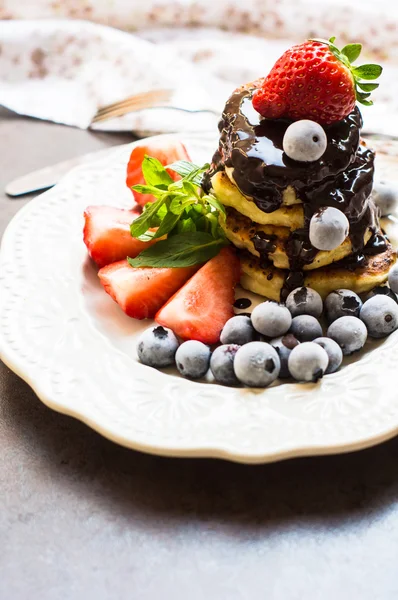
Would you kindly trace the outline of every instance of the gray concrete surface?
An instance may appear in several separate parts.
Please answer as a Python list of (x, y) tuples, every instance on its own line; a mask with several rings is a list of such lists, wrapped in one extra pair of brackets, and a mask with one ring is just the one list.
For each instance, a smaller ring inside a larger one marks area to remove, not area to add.
[[(30, 388), (5, 366), (0, 364), (0, 600), (119, 599), (150, 600), (391, 600), (398, 597), (398, 438), (375, 448), (351, 455), (295, 460), (267, 466), (242, 466), (220, 461), (169, 459), (147, 456), (116, 446), (73, 419), (55, 413), (42, 405)], [(0, 227), (2, 232), (10, 219), (28, 199), (12, 201), (3, 195), (4, 184), (12, 178), (55, 161), (108, 145), (128, 141), (124, 135), (95, 134), (18, 117), (4, 111), (0, 112)]]

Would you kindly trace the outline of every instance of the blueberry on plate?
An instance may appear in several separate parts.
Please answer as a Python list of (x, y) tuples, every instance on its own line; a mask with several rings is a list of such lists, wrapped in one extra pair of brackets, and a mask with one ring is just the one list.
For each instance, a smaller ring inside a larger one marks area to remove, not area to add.
[(268, 337), (273, 338), (283, 335), (289, 330), (292, 321), (292, 317), (289, 310), (284, 306), (272, 301), (266, 301), (254, 307), (251, 317), (253, 326), (256, 331)]
[(343, 359), (343, 354), (341, 349), (339, 345), (333, 339), (325, 337), (321, 337), (314, 340), (314, 342), (322, 347), (326, 352), (328, 356), (329, 362), (325, 374), (329, 374), (337, 371), (341, 364)]
[(343, 355), (350, 355), (360, 350), (365, 344), (367, 337), (367, 329), (364, 323), (359, 318), (352, 316), (344, 316), (335, 320), (329, 327), (327, 331), (327, 336), (335, 341), (340, 347), (342, 349)]
[(279, 378), (284, 379), (289, 378), (290, 374), (288, 368), (288, 359), (293, 348), (297, 346), (300, 342), (295, 338), (293, 334), (289, 334), (289, 333), (274, 339), (269, 342), (272, 347), (274, 347), (278, 354), (280, 361), (280, 367)]
[(389, 285), (393, 293), (397, 294), (398, 292), (398, 264), (396, 264), (390, 271), (389, 273), (388, 280)]
[(213, 352), (210, 359), (210, 369), (214, 377), (215, 381), (221, 384), (229, 386), (234, 386), (240, 384), (235, 374), (233, 365), (235, 356), (240, 347), (239, 345), (233, 344), (225, 344), (227, 345), (222, 345), (216, 348)]
[(344, 316), (351, 316), (358, 317), (362, 306), (362, 301), (356, 293), (347, 289), (339, 289), (330, 293), (325, 300), (325, 311), (328, 322), (331, 323), (337, 319)]
[[(398, 299), (396, 293), (394, 293), (393, 289), (385, 285), (379, 285), (374, 288), (367, 293), (364, 297), (364, 302), (376, 295), (384, 295), (389, 297), (398, 304)], [(396, 286), (393, 282), (394, 287), (398, 288), (398, 269), (397, 274), (392, 276), (397, 278)], [(390, 280), (389, 282), (390, 286), (391, 286)], [(391, 270), (390, 273), (391, 275)]]
[(390, 297), (383, 295), (377, 295), (365, 302), (361, 310), (360, 315), (361, 320), (364, 322), (371, 337), (378, 338), (386, 337), (398, 328), (398, 306)]
[(314, 317), (310, 315), (298, 315), (293, 318), (289, 332), (293, 334), (300, 342), (307, 342), (312, 340), (323, 335), (322, 328), (318, 320)]
[(293, 160), (301, 162), (313, 162), (320, 159), (327, 147), (327, 138), (324, 129), (316, 122), (311, 120), (303, 119), (295, 122), (288, 126), (285, 132), (282, 143), (285, 154)]
[(288, 296), (286, 300), (286, 306), (289, 310), (292, 316), (293, 317), (304, 314), (318, 318), (321, 316), (323, 309), (323, 304), (322, 299), (318, 292), (308, 287), (301, 287), (293, 290)]
[(329, 251), (333, 250), (342, 244), (348, 235), (349, 229), (349, 223), (347, 218), (342, 211), (334, 207), (327, 206), (322, 208), (311, 217), (309, 228), (309, 238), (311, 243), (314, 248), (324, 251)]
[(329, 360), (327, 353), (320, 345), (312, 342), (305, 342), (293, 348), (288, 360), (288, 368), (293, 378), (299, 381), (312, 382), (317, 382), (325, 373), (328, 366)]
[(175, 360), (178, 371), (185, 377), (192, 379), (198, 379), (204, 376), (208, 371), (211, 353), (210, 348), (201, 342), (196, 340), (189, 340), (182, 343), (178, 348), (175, 355)]
[(398, 187), (396, 184), (389, 182), (379, 181), (374, 183), (372, 193), (372, 198), (376, 205), (380, 210), (381, 216), (386, 216), (396, 211), (398, 204)]
[(280, 359), (275, 349), (270, 344), (263, 342), (255, 341), (240, 347), (235, 356), (234, 363), (234, 368), (235, 374), (239, 381), (245, 385), (251, 387), (265, 387), (269, 385), (278, 377), (280, 369)]
[(152, 367), (159, 368), (168, 366), (174, 363), (175, 356), (179, 343), (177, 338), (172, 330), (161, 326), (154, 326), (144, 331), (139, 338), (137, 346), (138, 359), (144, 364)]
[(254, 340), (256, 337), (256, 333), (252, 325), (251, 319), (247, 316), (237, 315), (228, 320), (225, 324), (220, 336), (220, 342), (223, 344), (234, 344), (243, 345)]

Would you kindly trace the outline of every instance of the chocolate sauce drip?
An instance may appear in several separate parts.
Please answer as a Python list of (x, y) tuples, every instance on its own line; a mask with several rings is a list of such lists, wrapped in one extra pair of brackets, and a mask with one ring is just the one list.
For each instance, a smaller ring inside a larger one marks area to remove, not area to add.
[(375, 255), (386, 251), (388, 246), (387, 245), (387, 241), (384, 235), (380, 233), (375, 233), (366, 245), (363, 252), (367, 255)]
[(255, 248), (259, 253), (262, 259), (268, 259), (268, 255), (273, 253), (276, 249), (276, 243), (277, 237), (276, 235), (268, 234), (262, 231), (258, 231), (252, 238), (253, 243)]

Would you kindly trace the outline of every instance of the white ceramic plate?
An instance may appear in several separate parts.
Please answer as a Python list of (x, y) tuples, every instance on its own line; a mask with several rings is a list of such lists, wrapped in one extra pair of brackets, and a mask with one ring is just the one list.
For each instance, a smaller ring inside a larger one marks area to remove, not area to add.
[[(129, 319), (101, 288), (93, 264), (88, 260), (82, 238), (83, 210), (89, 204), (109, 204), (122, 207), (131, 206), (131, 193), (125, 186), (125, 168), (132, 144), (115, 150), (111, 158), (74, 170), (57, 186), (26, 205), (11, 222), (4, 236), (1, 252), (0, 333), (1, 359), (32, 387), (42, 401), (55, 410), (78, 418), (105, 436), (123, 445), (143, 451), (170, 456), (221, 457), (242, 462), (260, 463), (296, 456), (344, 452), (370, 446), (395, 435), (398, 430), (398, 402), (397, 383), (398, 331), (383, 342), (368, 347), (366, 351), (335, 374), (327, 376), (317, 385), (288, 383), (263, 390), (226, 388), (212, 383), (199, 383), (182, 379), (172, 371), (160, 372), (138, 363), (135, 350), (136, 336), (151, 323)], [(217, 140), (208, 136), (184, 138), (193, 161), (204, 162), (211, 157)]]

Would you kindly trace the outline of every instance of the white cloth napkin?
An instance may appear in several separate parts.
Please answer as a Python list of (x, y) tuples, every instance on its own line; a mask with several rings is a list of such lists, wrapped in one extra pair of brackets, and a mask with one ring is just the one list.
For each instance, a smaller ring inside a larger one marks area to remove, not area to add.
[[(111, 9), (105, 0), (82, 1), (79, 10), (72, 10), (76, 3), (69, 0), (59, 3), (37, 0), (33, 4), (28, 0), (4, 0), (0, 5), (0, 16), (7, 17), (51, 16), (56, 13), (61, 16), (86, 17), (137, 31), (130, 33), (88, 21), (53, 19), (0, 21), (0, 104), (22, 114), (84, 128), (88, 126), (98, 107), (150, 89), (177, 88), (196, 105), (211, 106), (220, 113), (228, 96), (237, 85), (266, 74), (274, 62), (288, 46), (311, 35), (322, 36), (337, 34), (340, 41), (369, 39), (366, 46), (371, 52), (371, 60), (383, 53), (384, 72), (379, 90), (374, 93), (375, 107), (363, 110), (366, 129), (398, 136), (398, 35), (397, 22), (398, 8), (390, 6), (387, 13), (381, 1), (376, 6), (368, 0), (333, 0), (334, 12), (329, 1), (316, 4), (307, 0), (282, 0), (267, 10), (265, 0), (220, 0), (141, 2), (114, 0)], [(215, 130), (217, 117), (208, 113), (188, 113), (153, 108), (94, 126), (104, 130), (131, 130), (142, 135), (162, 132)], [(244, 28), (252, 34), (233, 31)], [(228, 27), (229, 31), (213, 28), (217, 26)], [(169, 27), (173, 22), (179, 26)]]

